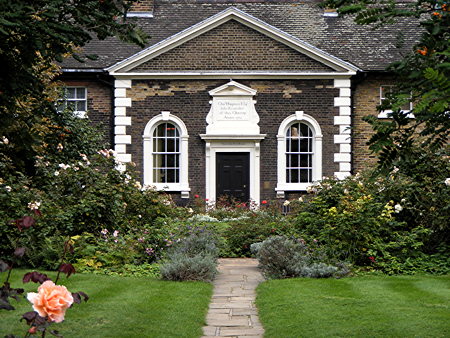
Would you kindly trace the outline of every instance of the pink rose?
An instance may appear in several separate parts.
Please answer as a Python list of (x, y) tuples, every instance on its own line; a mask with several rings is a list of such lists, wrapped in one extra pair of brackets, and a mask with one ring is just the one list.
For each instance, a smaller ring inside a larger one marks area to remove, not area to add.
[(47, 279), (38, 289), (38, 293), (28, 293), (27, 298), (32, 304), (35, 311), (42, 317), (48, 317), (48, 321), (53, 321), (57, 323), (62, 322), (64, 319), (66, 309), (71, 306), (73, 302), (73, 298), (71, 294), (65, 286), (56, 285), (51, 281)]

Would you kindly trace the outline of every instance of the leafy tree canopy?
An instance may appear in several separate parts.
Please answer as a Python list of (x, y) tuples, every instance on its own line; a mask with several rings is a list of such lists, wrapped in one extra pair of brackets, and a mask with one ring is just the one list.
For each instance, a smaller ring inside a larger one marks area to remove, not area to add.
[(11, 169), (32, 172), (33, 159), (42, 143), (39, 136), (46, 119), (55, 112), (54, 101), (57, 96), (51, 84), (58, 71), (54, 61), (62, 61), (64, 57), (72, 56), (81, 61), (85, 57), (92, 58), (92, 55), (80, 55), (80, 48), (94, 38), (103, 39), (112, 36), (117, 36), (122, 39), (143, 46), (145, 42), (145, 36), (134, 24), (126, 21), (126, 14), (133, 1), (125, 0), (0, 0), (0, 138), (7, 141), (0, 144), (0, 162), (9, 164)]
[[(396, 18), (403, 17), (411, 17), (417, 19), (423, 31), (421, 38), (411, 52), (401, 60), (390, 65), (388, 70), (393, 71), (398, 81), (396, 88), (379, 110), (393, 110), (392, 121), (380, 121), (375, 117), (370, 117), (366, 119), (372, 126), (376, 132), (369, 142), (371, 149), (379, 154), (379, 164), (382, 169), (389, 170), (395, 165), (407, 169), (412, 169), (421, 161), (427, 161), (428, 156), (442, 152), (448, 147), (450, 124), (450, 63), (449, 59), (450, 53), (450, 6), (446, 0), (437, 0), (426, 1), (422, 0), (408, 1), (382, 0), (326, 0), (321, 6), (335, 8), (342, 15), (353, 15), (355, 20), (359, 24), (378, 26), (394, 23)], [(408, 117), (401, 109), (410, 99), (413, 103), (413, 109), (414, 119)]]

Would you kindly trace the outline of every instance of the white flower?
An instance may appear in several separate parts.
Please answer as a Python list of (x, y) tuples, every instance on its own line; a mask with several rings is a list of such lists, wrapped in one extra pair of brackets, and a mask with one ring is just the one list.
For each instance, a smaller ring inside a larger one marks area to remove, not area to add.
[(39, 208), (41, 204), (41, 202), (37, 201), (32, 202), (28, 203), (28, 208), (32, 210), (36, 210), (39, 209)]
[(291, 201), (288, 200), (284, 201), (283, 206), (289, 206), (290, 202)]
[(299, 197), (298, 200), (299, 202), (303, 202), (303, 200), (304, 202), (303, 197)]
[(193, 213), (195, 211), (191, 208), (189, 208), (188, 211), (189, 213)]
[(117, 237), (119, 233), (120, 232), (116, 230), (113, 232), (113, 236), (116, 237)]
[(5, 190), (8, 192), (11, 192), (12, 190), (13, 189), (9, 186), (5, 186)]
[(392, 171), (392, 174), (394, 174), (398, 172), (399, 170), (399, 168), (395, 167), (394, 168)]
[(66, 165), (66, 164), (61, 163), (58, 165), (61, 169), (66, 170), (71, 167), (69, 166), (71, 165)]
[(400, 213), (403, 209), (403, 208), (400, 204), (396, 204), (394, 207), (395, 213)]
[(142, 187), (140, 182), (139, 181), (135, 181), (134, 185), (137, 189), (141, 189)]
[(108, 150), (104, 149), (100, 150), (99, 149), (98, 154), (99, 154), (107, 158), (111, 157), (110, 156), (110, 152)]
[(447, 179), (443, 182), (447, 185), (445, 186), (450, 186), (450, 178), (445, 178)]
[(402, 198), (400, 202), (402, 203), (405, 203), (406, 201), (406, 199), (404, 198), (403, 199)]
[(59, 175), (59, 171), (55, 171), (54, 174), (54, 176), (58, 176)]
[(348, 189), (344, 189), (343, 193), (347, 195), (349, 194), (349, 193)]
[(7, 138), (4, 136), (3, 136), (1, 141), (0, 142), (1, 143), (5, 144), (5, 145), (9, 144), (9, 142), (8, 138)]
[(104, 236), (105, 235), (108, 233), (108, 230), (106, 229), (102, 229), (101, 232)]

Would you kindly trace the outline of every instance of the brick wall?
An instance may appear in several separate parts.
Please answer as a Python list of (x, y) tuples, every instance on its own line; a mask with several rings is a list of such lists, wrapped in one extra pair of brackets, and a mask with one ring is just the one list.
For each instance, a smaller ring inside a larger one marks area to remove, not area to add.
[[(301, 110), (315, 118), (321, 126), (323, 134), (323, 175), (332, 176), (334, 172), (339, 170), (337, 164), (333, 162), (333, 153), (338, 152), (338, 148), (333, 142), (333, 135), (339, 132), (338, 127), (333, 125), (333, 116), (338, 114), (338, 110), (334, 106), (334, 97), (339, 95), (338, 89), (333, 89), (333, 80), (263, 81), (239, 80), (239, 82), (258, 91), (256, 98), (257, 102), (255, 106), (260, 118), (259, 126), (262, 134), (268, 134), (261, 144), (261, 199), (275, 199), (275, 188), (277, 181), (277, 141), (276, 137), (279, 126), (284, 119), (296, 111)], [(132, 97), (132, 107), (127, 109), (127, 115), (132, 117), (132, 127), (126, 131), (132, 135), (132, 144), (127, 147), (127, 152), (132, 154), (132, 159), (137, 165), (138, 170), (142, 171), (143, 165), (143, 146), (142, 135), (147, 122), (154, 116), (159, 114), (163, 111), (169, 111), (183, 120), (188, 130), (189, 136), (189, 182), (192, 193), (204, 196), (205, 190), (205, 142), (198, 136), (206, 132), (206, 123), (205, 119), (210, 109), (210, 98), (208, 91), (225, 84), (227, 80), (174, 80), (170, 81), (134, 80), (132, 88), (127, 90), (127, 97)]]
[(130, 10), (132, 12), (152, 12), (153, 10), (153, 5), (154, 1), (152, 0), (138, 0), (140, 1), (135, 1)]
[(89, 78), (78, 78), (63, 77), (61, 80), (66, 86), (87, 87), (87, 106), (89, 119), (99, 126), (104, 135), (104, 138), (111, 148), (113, 147), (113, 133), (112, 104), (112, 93), (111, 88), (106, 82), (101, 82), (96, 78), (89, 79)]
[(143, 71), (186, 70), (287, 70), (330, 71), (330, 68), (314, 60), (271, 38), (235, 21), (231, 20), (163, 54), (152, 59), (132, 70), (136, 72)]
[(374, 165), (377, 160), (376, 156), (368, 149), (367, 142), (373, 134), (372, 127), (361, 119), (365, 116), (372, 115), (377, 116), (378, 114), (376, 107), (380, 104), (380, 86), (393, 84), (393, 80), (391, 76), (387, 74), (379, 73), (381, 74), (369, 74), (356, 80), (356, 85), (353, 94), (353, 132), (352, 140), (353, 162), (353, 172), (355, 173), (363, 169)]

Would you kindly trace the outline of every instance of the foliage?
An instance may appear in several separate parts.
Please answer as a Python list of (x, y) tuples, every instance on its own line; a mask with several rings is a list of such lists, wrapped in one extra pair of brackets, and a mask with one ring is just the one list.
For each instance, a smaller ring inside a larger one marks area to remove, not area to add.
[[(370, 173), (350, 177), (342, 181), (331, 179), (324, 180), (314, 188), (316, 194), (309, 203), (304, 203), (298, 214), (292, 216), (296, 231), (302, 237), (309, 240), (316, 240), (327, 249), (329, 255), (343, 260), (347, 260), (358, 266), (365, 266), (369, 269), (377, 269), (389, 273), (406, 273), (433, 270), (422, 263), (430, 255), (436, 255), (434, 261), (444, 265), (449, 258), (448, 254), (439, 254), (440, 250), (449, 246), (449, 207), (446, 202), (450, 197), (450, 190), (441, 176), (433, 179), (430, 177), (420, 182), (397, 168), (386, 177), (374, 176)], [(445, 164), (446, 160), (437, 156), (435, 163)], [(435, 272), (445, 273), (446, 269), (436, 267)], [(437, 165), (435, 173), (440, 172)]]
[[(132, 2), (127, 0), (109, 1), (88, 0), (74, 3), (60, 0), (16, 1), (0, 0), (0, 60), (2, 64), (0, 87), (0, 137), (5, 137), (9, 142), (7, 149), (0, 148), (0, 161), (8, 163), (8, 170), (33, 174), (35, 157), (45, 145), (45, 130), (48, 126), (48, 119), (56, 112), (55, 102), (57, 95), (51, 82), (58, 73), (55, 61), (61, 62), (64, 58), (71, 55), (81, 61), (83, 57), (78, 54), (79, 49), (94, 38), (103, 39), (113, 36), (117, 36), (123, 39), (144, 46), (145, 38), (132, 22), (126, 21), (126, 13)], [(90, 58), (96, 57), (85, 55)]]
[[(69, 277), (76, 272), (72, 264), (65, 262), (67, 255), (73, 253), (73, 243), (71, 240), (63, 241), (62, 249), (62, 253), (59, 264), (57, 266), (57, 274), (54, 282), (45, 274), (35, 271), (26, 273), (23, 277), (23, 283), (33, 282), (42, 284), (38, 289), (38, 293), (28, 293), (27, 298), (32, 305), (34, 311), (29, 311), (23, 314), (21, 320), (25, 320), (29, 327), (26, 336), (40, 332), (43, 338), (47, 332), (56, 336), (60, 336), (59, 332), (50, 328), (50, 324), (63, 322), (67, 307), (71, 307), (73, 303), (80, 303), (89, 299), (86, 293), (79, 291), (74, 293), (70, 293), (65, 286), (57, 285), (61, 272), (65, 274)], [(24, 293), (24, 289), (20, 288), (12, 288), (10, 282), (11, 273), (15, 265), (19, 263), (27, 251), (34, 249), (29, 247), (16, 247), (10, 257), (4, 257), (0, 261), (0, 273), (8, 271), (6, 279), (0, 291), (0, 310), (8, 310), (10, 311), (15, 309), (10, 302), (10, 297), (18, 301), (20, 296)], [(20, 232), (24, 231), (26, 232), (35, 225), (36, 221), (32, 216), (27, 216), (19, 220), (14, 221)], [(39, 204), (35, 203), (31, 206), (37, 216), (41, 215), (38, 209)], [(27, 219), (26, 223), (23, 219)]]
[(174, 253), (169, 256), (169, 260), (164, 262), (160, 267), (161, 275), (163, 279), (174, 281), (196, 280), (198, 281), (211, 282), (214, 278), (217, 272), (216, 267), (216, 261), (214, 257), (206, 255), (187, 256), (180, 253)]
[(218, 250), (213, 235), (206, 231), (201, 230), (192, 234), (176, 243), (167, 253), (166, 259), (162, 263), (160, 268), (162, 279), (177, 281), (187, 280), (212, 281), (217, 272), (216, 267)]
[(344, 275), (349, 272), (343, 263), (339, 267), (326, 263), (327, 260), (317, 245), (312, 246), (308, 246), (303, 239), (292, 239), (282, 236), (274, 236), (267, 239), (257, 246), (253, 246), (256, 252), (260, 267), (264, 276), (269, 279), (279, 279), (297, 277), (326, 278), (338, 275)]
[[(354, 14), (356, 22), (360, 24), (373, 24), (378, 25), (395, 23), (396, 19), (400, 17), (415, 18), (423, 31), (421, 38), (411, 52), (401, 60), (390, 65), (389, 70), (393, 72), (397, 80), (397, 87), (385, 103), (379, 109), (388, 109), (393, 111), (391, 121), (378, 121), (374, 116), (365, 118), (373, 127), (375, 132), (369, 143), (372, 150), (379, 154), (379, 165), (385, 172), (391, 170), (393, 166), (414, 168), (414, 163), (422, 160), (422, 153), (434, 153), (448, 146), (450, 127), (450, 117), (448, 113), (450, 106), (450, 64), (449, 60), (450, 52), (450, 7), (446, 0), (427, 1), (423, 0), (417, 0), (409, 2), (401, 2), (386, 0), (326, 0), (322, 5), (338, 9), (339, 14)], [(410, 99), (413, 103), (413, 109), (414, 119), (408, 118), (401, 108)]]

